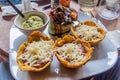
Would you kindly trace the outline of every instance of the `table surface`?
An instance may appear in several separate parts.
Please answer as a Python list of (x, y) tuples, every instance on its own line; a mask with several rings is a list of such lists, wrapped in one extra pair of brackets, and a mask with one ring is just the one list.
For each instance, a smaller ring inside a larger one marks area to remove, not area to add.
[[(4, 17), (0, 16), (0, 48), (6, 51), (10, 50), (9, 49), (9, 33), (10, 29), (13, 24), (15, 16), (10, 16)], [(120, 15), (118, 19), (108, 21), (108, 20), (103, 19), (100, 17), (99, 16), (96, 12), (95, 10), (93, 13), (96, 18), (99, 19), (108, 30), (108, 31), (119, 30), (120, 30), (120, 25), (119, 27), (120, 23)], [(44, 2), (46, 1), (40, 2), (39, 1), (39, 6), (35, 8), (38, 10), (41, 10), (42, 7), (50, 3), (50, 1), (48, 0), (49, 1)], [(77, 10), (78, 12), (79, 10), (79, 5), (76, 3), (78, 2), (72, 1), (70, 5), (70, 7), (71, 7)], [(0, 59), (0, 63), (2, 61), (1, 57)], [(0, 14), (1, 16), (1, 11)]]

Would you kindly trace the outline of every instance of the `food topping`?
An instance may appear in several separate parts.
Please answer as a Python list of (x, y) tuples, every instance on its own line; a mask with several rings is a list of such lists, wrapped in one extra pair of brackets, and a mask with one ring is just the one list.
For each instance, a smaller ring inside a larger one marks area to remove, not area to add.
[(58, 7), (54, 9), (50, 12), (50, 16), (54, 21), (55, 23), (63, 25), (72, 23), (72, 21), (77, 19), (77, 12), (74, 10), (69, 8), (58, 6), (60, 7)]
[(77, 42), (73, 42), (71, 43), (67, 43), (60, 47), (57, 47), (57, 49), (55, 51), (59, 54), (60, 58), (61, 58), (67, 61), (72, 64), (75, 64), (80, 62), (86, 58), (85, 54), (86, 56), (86, 54), (84, 50), (84, 49), (80, 43), (78, 44)]
[(76, 27), (75, 32), (78, 36), (84, 40), (89, 41), (91, 41), (99, 39), (104, 36), (99, 32), (98, 31), (96, 27), (94, 27), (86, 25), (78, 25), (80, 26)]
[(44, 64), (50, 61), (51, 61), (52, 55), (53, 55), (52, 51), (53, 41), (51, 40), (48, 41), (42, 40), (38, 41), (34, 41), (27, 46), (23, 54), (20, 55), (19, 58), (20, 59), (26, 64), (31, 66), (32, 67), (36, 67), (40, 66), (43, 67), (41, 65), (45, 66), (44, 65)]

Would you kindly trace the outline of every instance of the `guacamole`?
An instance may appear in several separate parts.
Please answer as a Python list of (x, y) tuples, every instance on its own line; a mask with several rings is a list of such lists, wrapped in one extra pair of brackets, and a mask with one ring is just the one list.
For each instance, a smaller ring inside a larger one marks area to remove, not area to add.
[(37, 29), (38, 27), (42, 27), (44, 23), (42, 18), (41, 18), (38, 16), (30, 16), (24, 23), (23, 21), (22, 28), (31, 30), (32, 29)]

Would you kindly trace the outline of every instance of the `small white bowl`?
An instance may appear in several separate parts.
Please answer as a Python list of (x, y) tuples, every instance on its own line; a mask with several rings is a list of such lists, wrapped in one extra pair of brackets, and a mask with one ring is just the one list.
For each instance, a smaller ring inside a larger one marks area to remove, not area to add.
[[(20, 16), (19, 15), (15, 18), (14, 23), (15, 27), (16, 27), (22, 32), (26, 35), (28, 35), (33, 32), (33, 31), (38, 30), (42, 32), (44, 31), (49, 21), (49, 19), (48, 15), (43, 12), (39, 11), (31, 11), (23, 13), (25, 16), (25, 18), (23, 18)], [(22, 28), (22, 25), (26, 18), (27, 19), (31, 16), (38, 16), (43, 19), (44, 23), (44, 25), (39, 27), (35, 29), (30, 30)]]

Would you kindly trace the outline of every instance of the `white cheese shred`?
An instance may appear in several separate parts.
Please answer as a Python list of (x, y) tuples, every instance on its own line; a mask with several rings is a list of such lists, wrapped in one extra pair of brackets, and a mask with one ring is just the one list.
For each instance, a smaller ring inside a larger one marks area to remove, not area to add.
[(101, 33), (99, 32), (98, 31), (96, 27), (92, 27), (87, 25), (78, 25), (80, 26), (76, 27), (75, 33), (81, 38), (84, 40), (88, 41), (92, 41), (100, 39), (102, 37), (103, 37)]
[(52, 48), (53, 44), (53, 41), (51, 40), (48, 41), (42, 40), (38, 41), (34, 41), (27, 46), (24, 52), (24, 53), (19, 56), (19, 59), (23, 60), (25, 63), (26, 64), (30, 65), (31, 67), (34, 66), (38, 66), (45, 63), (49, 61), (51, 61), (51, 57), (53, 56)]
[(85, 55), (86, 55), (84, 51), (84, 49), (80, 43), (79, 44), (75, 42), (71, 43), (67, 43), (60, 47), (56, 47), (58, 48), (54, 51), (57, 52), (59, 54), (60, 58), (61, 58), (68, 61), (69, 63), (74, 64), (79, 62), (85, 59)]

